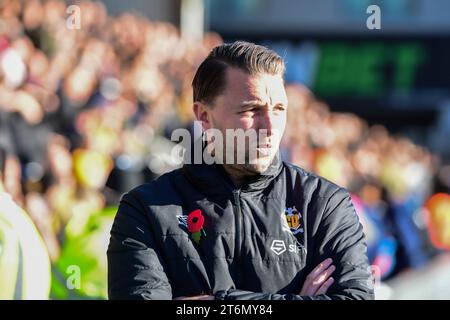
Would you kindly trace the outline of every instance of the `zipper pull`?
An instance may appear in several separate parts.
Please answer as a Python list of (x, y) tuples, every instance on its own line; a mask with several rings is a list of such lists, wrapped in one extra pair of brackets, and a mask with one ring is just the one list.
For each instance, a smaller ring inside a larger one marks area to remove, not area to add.
[(240, 191), (238, 188), (237, 190), (233, 190), (233, 194), (234, 204), (235, 205), (237, 206), (239, 203)]

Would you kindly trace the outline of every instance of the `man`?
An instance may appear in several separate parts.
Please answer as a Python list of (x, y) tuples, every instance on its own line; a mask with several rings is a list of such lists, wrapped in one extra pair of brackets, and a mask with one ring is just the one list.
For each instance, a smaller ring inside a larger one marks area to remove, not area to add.
[[(185, 164), (182, 168), (163, 175), (159, 179), (136, 188), (123, 196), (112, 230), (108, 254), (108, 268), (109, 298), (114, 299), (269, 299), (288, 300), (317, 299), (373, 299), (373, 285), (363, 232), (348, 193), (343, 189), (321, 178), (280, 160), (278, 149), (286, 123), (286, 111), (288, 103), (283, 82), (284, 62), (276, 53), (264, 47), (245, 42), (235, 42), (216, 47), (199, 67), (193, 81), (194, 102), (193, 109), (205, 132), (213, 129), (226, 135), (228, 129), (241, 129), (245, 132), (265, 132), (264, 138), (257, 138), (256, 156), (251, 157), (247, 147), (244, 163), (222, 161), (226, 156), (218, 156), (219, 161), (213, 164)], [(225, 142), (222, 150), (218, 146), (213, 153), (228, 154), (234, 144)], [(231, 153), (238, 156), (235, 148)]]

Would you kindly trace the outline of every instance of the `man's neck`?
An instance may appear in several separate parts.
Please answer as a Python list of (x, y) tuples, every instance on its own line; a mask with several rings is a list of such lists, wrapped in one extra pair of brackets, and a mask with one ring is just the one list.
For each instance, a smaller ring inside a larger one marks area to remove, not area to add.
[(224, 164), (223, 167), (226, 172), (236, 187), (240, 187), (246, 183), (250, 178), (256, 174), (248, 171), (243, 167), (241, 166), (236, 166), (228, 165)]

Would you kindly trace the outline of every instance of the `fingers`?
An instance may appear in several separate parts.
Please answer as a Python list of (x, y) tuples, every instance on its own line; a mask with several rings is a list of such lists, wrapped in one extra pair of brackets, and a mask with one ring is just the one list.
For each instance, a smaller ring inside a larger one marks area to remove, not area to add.
[(307, 277), (300, 293), (302, 295), (307, 295), (311, 296), (320, 294), (324, 294), (333, 283), (334, 279), (330, 278), (331, 274), (335, 271), (336, 267), (333, 265), (331, 265), (333, 259), (327, 259), (319, 264)]
[(327, 291), (334, 282), (334, 279), (331, 277), (330, 277), (322, 284), (318, 290), (317, 289), (316, 295), (325, 294), (326, 294)]
[(315, 278), (322, 272), (330, 266), (332, 262), (332, 259), (330, 258), (328, 258), (325, 260), (316, 267), (311, 273), (313, 278)]
[(324, 283), (331, 275), (335, 270), (337, 268), (333, 265), (332, 265), (317, 276), (313, 283), (315, 285), (318, 287)]

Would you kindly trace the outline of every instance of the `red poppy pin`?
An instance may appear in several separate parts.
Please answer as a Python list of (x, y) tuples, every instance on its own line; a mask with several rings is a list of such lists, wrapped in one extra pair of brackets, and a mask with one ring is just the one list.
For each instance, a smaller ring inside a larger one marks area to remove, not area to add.
[(191, 234), (192, 235), (192, 239), (197, 243), (199, 243), (202, 233), (204, 237), (206, 237), (206, 233), (203, 227), (204, 223), (204, 217), (200, 209), (197, 209), (189, 213), (187, 220), (188, 230)]

